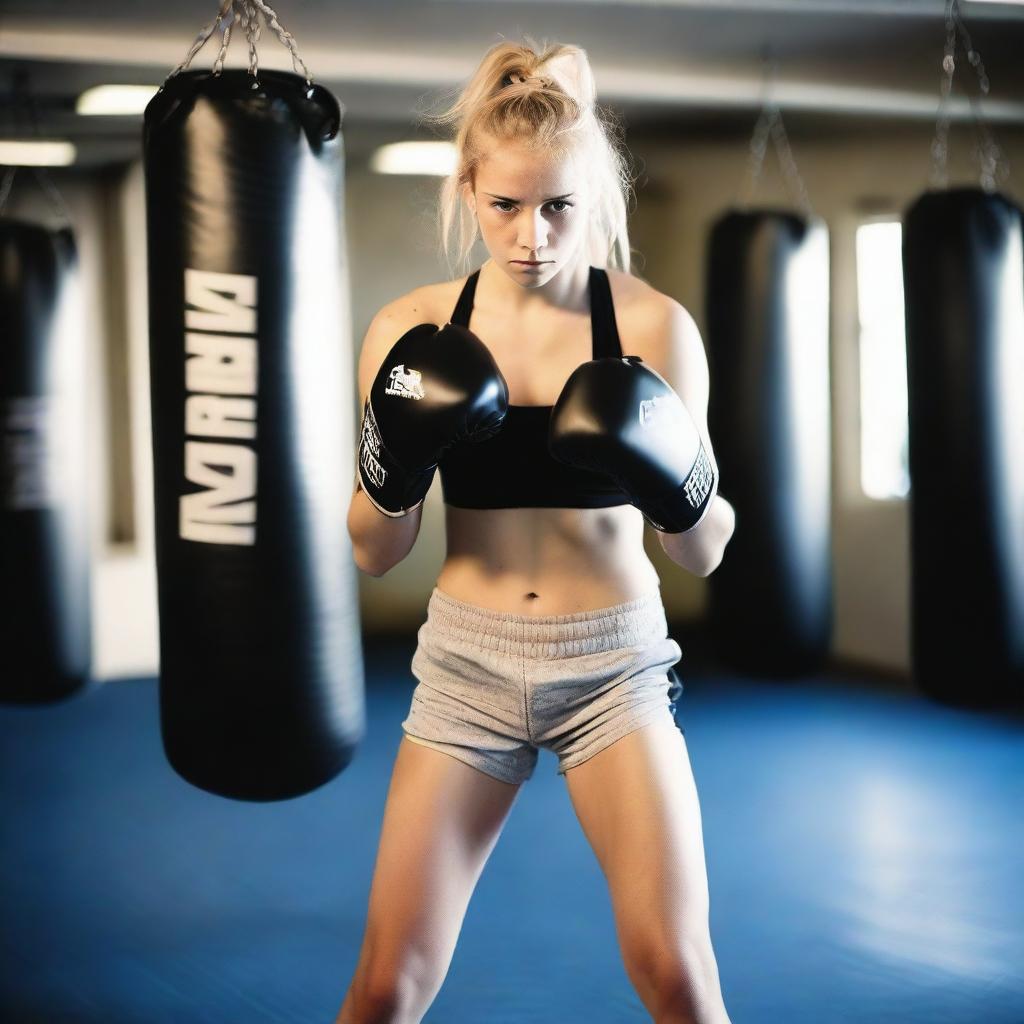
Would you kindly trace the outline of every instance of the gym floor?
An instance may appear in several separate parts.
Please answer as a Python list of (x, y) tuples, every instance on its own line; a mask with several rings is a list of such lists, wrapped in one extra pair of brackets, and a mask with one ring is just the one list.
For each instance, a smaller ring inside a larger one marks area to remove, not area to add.
[[(680, 636), (685, 691), (680, 708), (700, 797), (711, 894), (711, 925), (724, 996), (734, 1024), (1022, 1024), (1024, 1020), (1024, 815), (1024, 718), (945, 708), (908, 691), (841, 674), (778, 682), (737, 678), (689, 656), (690, 642)], [(41, 708), (0, 707), (0, 1019), (7, 1024), (332, 1022), (356, 965), (386, 791), (414, 681), (408, 671), (414, 638), (367, 646), (367, 734), (348, 770), (315, 793), (280, 804), (245, 804), (212, 796), (181, 781), (163, 760), (155, 679), (108, 683), (65, 702)], [(543, 751), (472, 898), (448, 977), (424, 1024), (550, 1024), (555, 1021), (607, 1024), (649, 1020), (621, 965), (604, 879), (576, 820), (553, 754)]]

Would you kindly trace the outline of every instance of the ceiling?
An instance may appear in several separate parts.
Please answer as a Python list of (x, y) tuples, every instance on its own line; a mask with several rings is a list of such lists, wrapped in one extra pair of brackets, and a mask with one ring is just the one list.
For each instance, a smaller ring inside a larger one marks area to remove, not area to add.
[[(940, 86), (946, 0), (452, 0), (397, 2), (358, 0), (276, 0), (275, 9), (316, 80), (330, 87), (344, 103), (347, 126), (359, 128), (363, 139), (430, 134), (417, 126), (417, 114), (435, 106), (470, 75), (487, 47), (505, 38), (572, 42), (585, 48), (593, 65), (601, 103), (620, 112), (630, 131), (686, 130), (701, 135), (748, 133), (765, 94), (766, 54), (774, 61), (773, 96), (782, 108), (791, 134), (906, 130), (907, 123), (934, 124)], [(216, 15), (218, 0), (179, 0), (171, 5), (139, 0), (0, 0), (0, 138), (26, 134), (26, 119), (35, 120), (35, 134), (72, 138), (79, 146), (81, 163), (101, 163), (124, 158), (137, 150), (140, 118), (78, 117), (73, 101), (84, 88), (101, 83), (159, 83), (184, 57), (200, 29)], [(1024, 131), (1024, 4), (961, 2), (961, 11), (992, 86), (980, 109), (993, 122)], [(965, 60), (958, 61), (950, 111), (958, 119), (972, 116), (968, 96), (978, 96), (977, 80)], [(287, 50), (267, 31), (258, 45), (261, 65), (290, 68)], [(34, 115), (8, 101), (16, 73), (26, 82), (34, 103)], [(239, 33), (229, 50), (228, 65), (245, 66), (248, 51)], [(196, 56), (193, 67), (210, 67), (218, 48), (216, 36)]]

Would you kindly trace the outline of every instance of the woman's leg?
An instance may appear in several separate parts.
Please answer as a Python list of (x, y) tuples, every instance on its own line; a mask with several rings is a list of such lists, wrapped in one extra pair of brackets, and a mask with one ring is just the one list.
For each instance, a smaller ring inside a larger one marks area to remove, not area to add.
[(451, 756), (402, 737), (395, 763), (385, 808), (378, 852), (370, 893), (366, 927), (356, 971), (336, 1024), (413, 1024), (420, 1021), (439, 990), (447, 972), (472, 891), (495, 844), (520, 787), (499, 780)]
[(699, 803), (685, 740), (667, 711), (652, 724), (637, 729), (565, 773), (569, 794), (578, 817), (608, 882), (626, 972), (656, 1024), (730, 1024), (719, 987), (719, 977), (709, 931), (709, 899)]

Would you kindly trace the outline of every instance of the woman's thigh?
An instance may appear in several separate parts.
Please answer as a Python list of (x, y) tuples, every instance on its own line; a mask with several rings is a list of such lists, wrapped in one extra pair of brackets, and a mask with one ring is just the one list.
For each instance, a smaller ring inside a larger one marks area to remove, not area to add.
[(386, 993), (399, 984), (430, 994), (440, 986), (451, 960), (469, 899), (518, 793), (519, 786), (501, 781), (447, 754), (416, 744), (404, 736), (400, 743), (387, 796), (370, 894), (366, 930), (356, 979), (370, 990)]
[(656, 722), (632, 732), (565, 774), (571, 802), (608, 882), (624, 963), (632, 980), (670, 978), (675, 974), (693, 972), (695, 981), (717, 987), (717, 974), (711, 950), (708, 920), (709, 897), (699, 801), (684, 738), (667, 710)]

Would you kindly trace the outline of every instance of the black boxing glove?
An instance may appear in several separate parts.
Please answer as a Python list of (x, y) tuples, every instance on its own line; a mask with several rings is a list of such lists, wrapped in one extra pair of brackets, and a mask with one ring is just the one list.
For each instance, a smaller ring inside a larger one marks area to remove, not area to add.
[(563, 463), (608, 475), (626, 494), (651, 526), (662, 532), (675, 533), (690, 531), (703, 520), (718, 489), (718, 473), (704, 449), (698, 430), (680, 398), (660, 375), (643, 364), (639, 356), (594, 359), (581, 365), (571, 374), (550, 415), (548, 444), (551, 455)]
[(481, 441), (493, 435), (501, 426), (508, 409), (508, 387), (488, 349), (475, 334), (461, 326), (449, 323), (442, 327), (427, 323), (410, 328), (393, 346), (380, 367), (364, 406), (358, 453), (357, 481), (373, 504), (385, 515), (401, 518), (423, 503), (443, 452), (456, 441)]

